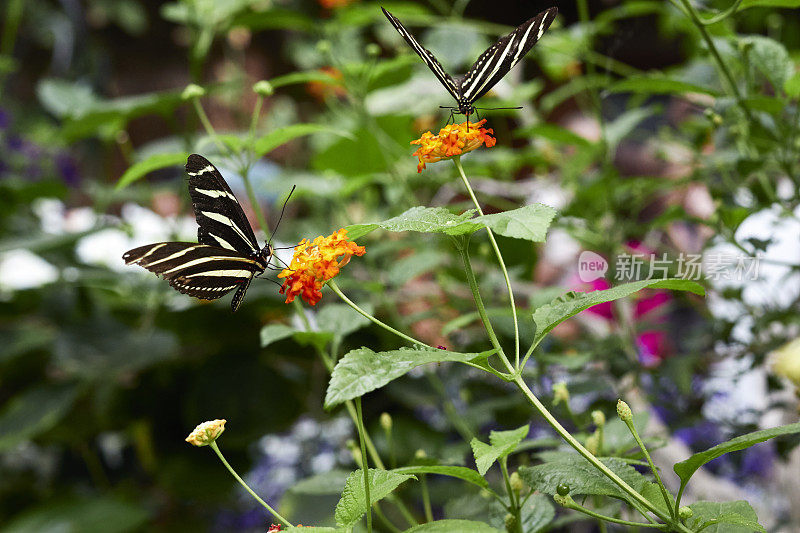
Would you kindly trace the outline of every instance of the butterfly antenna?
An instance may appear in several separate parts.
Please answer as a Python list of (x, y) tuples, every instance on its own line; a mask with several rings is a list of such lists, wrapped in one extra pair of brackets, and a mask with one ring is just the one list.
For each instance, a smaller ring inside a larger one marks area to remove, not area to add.
[(288, 202), (296, 188), (296, 185), (293, 185), (292, 189), (284, 202), (279, 219), (271, 236), (267, 244), (268, 249), (271, 244), (272, 239), (277, 231), (280, 224), (285, 211), (286, 206)]

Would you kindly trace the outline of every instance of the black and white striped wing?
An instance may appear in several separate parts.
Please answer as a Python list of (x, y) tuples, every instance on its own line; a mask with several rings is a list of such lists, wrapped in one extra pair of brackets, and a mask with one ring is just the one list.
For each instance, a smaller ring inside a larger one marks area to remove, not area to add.
[(540, 13), (524, 23), (490, 47), (482, 54), (462, 79), (458, 82), (462, 101), (471, 104), (484, 95), (495, 85), (525, 56), (548, 28), (557, 15), (557, 8), (553, 7)]
[(246, 256), (258, 254), (259, 250), (257, 241), (252, 228), (241, 206), (220, 173), (208, 160), (196, 153), (187, 157), (186, 170), (189, 177), (189, 190), (198, 226), (198, 241), (202, 244), (220, 247), (238, 252)]
[(459, 90), (457, 82), (446, 72), (440, 63), (431, 52), (422, 46), (407, 29), (403, 26), (401, 22), (389, 12), (383, 8), (381, 8), (384, 14), (391, 23), (405, 40), (423, 60), (437, 78), (453, 97), (457, 100), (459, 99)]
[(172, 287), (180, 292), (200, 299), (215, 300), (233, 290), (238, 289), (232, 301), (233, 312), (237, 310), (253, 277), (264, 271), (263, 263), (222, 247), (182, 242), (163, 242), (144, 246), (130, 250), (123, 255), (123, 260), (128, 264), (137, 264), (167, 280)]

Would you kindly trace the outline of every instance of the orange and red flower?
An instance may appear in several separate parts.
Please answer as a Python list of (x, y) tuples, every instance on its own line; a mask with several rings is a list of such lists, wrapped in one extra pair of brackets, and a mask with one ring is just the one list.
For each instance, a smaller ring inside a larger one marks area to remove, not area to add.
[(476, 123), (466, 122), (462, 124), (454, 124), (446, 126), (440, 130), (439, 134), (435, 136), (429, 131), (424, 133), (421, 138), (410, 142), (421, 146), (411, 155), (419, 158), (418, 173), (426, 168), (426, 163), (432, 163), (472, 151), (484, 144), (488, 147), (496, 145), (496, 139), (491, 136), (493, 130), (480, 127), (487, 121), (484, 119)]
[(286, 278), (279, 292), (287, 296), (286, 303), (292, 302), (298, 295), (310, 305), (315, 305), (322, 297), (321, 290), (325, 283), (337, 275), (342, 267), (346, 265), (353, 255), (362, 256), (365, 252), (365, 248), (346, 238), (347, 229), (341, 229), (326, 237), (320, 236), (311, 241), (304, 239), (295, 247), (294, 255), (289, 268), (283, 270), (277, 277)]

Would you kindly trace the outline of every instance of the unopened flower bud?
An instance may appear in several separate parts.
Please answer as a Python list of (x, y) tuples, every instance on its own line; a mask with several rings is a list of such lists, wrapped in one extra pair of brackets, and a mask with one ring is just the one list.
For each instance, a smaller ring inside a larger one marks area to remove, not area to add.
[(517, 472), (514, 472), (510, 475), (509, 480), (511, 487), (515, 492), (519, 493), (523, 491), (525, 487), (525, 483), (523, 481), (521, 477)]
[(604, 427), (606, 422), (606, 418), (603, 412), (599, 410), (594, 410), (591, 414), (592, 422), (593, 420), (594, 425), (600, 428)]
[(627, 403), (620, 399), (617, 405), (617, 413), (620, 419), (624, 422), (631, 422), (633, 417), (632, 412), (630, 408)]
[(557, 494), (553, 496), (555, 502), (563, 507), (569, 508), (570, 506), (571, 497), (567, 495), (565, 495)]
[(317, 42), (316, 47), (318, 52), (322, 54), (326, 53), (330, 51), (332, 47), (330, 41), (326, 40), (321, 40)]
[(507, 513), (504, 518), (504, 524), (507, 532), (512, 533), (517, 532), (517, 520), (515, 516), (511, 513)]
[(686, 506), (681, 506), (678, 511), (678, 513), (679, 517), (683, 520), (685, 520), (692, 517), (693, 515), (693, 511), (690, 507)]
[(600, 442), (599, 433), (595, 432), (587, 438), (585, 446), (588, 451), (593, 455), (597, 455), (598, 453)]
[(560, 382), (553, 385), (553, 393), (554, 397), (553, 404), (557, 405), (563, 402), (566, 403), (569, 401), (570, 396), (565, 382)]
[(274, 94), (274, 89), (272, 85), (268, 81), (264, 80), (260, 80), (253, 85), (253, 90), (255, 93), (265, 97), (268, 97)]
[(199, 424), (185, 440), (192, 445), (200, 447), (202, 446), (206, 446), (214, 442), (223, 432), (226, 420), (222, 419), (214, 419), (216, 420), (209, 421)]
[(386, 431), (390, 431), (392, 428), (392, 418), (390, 414), (384, 411), (380, 416), (379, 421), (382, 428)]
[(181, 94), (181, 99), (184, 101), (202, 97), (207, 93), (204, 88), (196, 84), (188, 84)]
[(784, 377), (790, 380), (795, 386), (800, 388), (800, 337), (780, 347), (772, 355), (772, 370), (776, 375)]

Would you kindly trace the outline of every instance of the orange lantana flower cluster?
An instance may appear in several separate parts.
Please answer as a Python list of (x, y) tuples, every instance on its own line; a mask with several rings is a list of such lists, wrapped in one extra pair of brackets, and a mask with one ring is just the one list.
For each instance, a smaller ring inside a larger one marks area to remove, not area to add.
[(335, 277), (343, 266), (347, 264), (353, 255), (362, 256), (365, 252), (365, 248), (346, 238), (347, 229), (340, 229), (327, 237), (320, 236), (311, 241), (304, 239), (295, 247), (294, 255), (289, 268), (284, 269), (277, 277), (286, 278), (279, 292), (287, 296), (286, 303), (292, 302), (298, 295), (310, 305), (315, 305), (322, 297), (321, 290), (325, 282)]
[(421, 146), (411, 155), (419, 157), (418, 172), (426, 168), (426, 163), (432, 163), (469, 152), (485, 144), (488, 148), (495, 145), (496, 139), (491, 136), (493, 129), (480, 128), (487, 120), (484, 119), (476, 123), (466, 122), (462, 124), (454, 124), (446, 126), (440, 130), (439, 134), (435, 136), (429, 131), (424, 133), (421, 138), (410, 142)]

